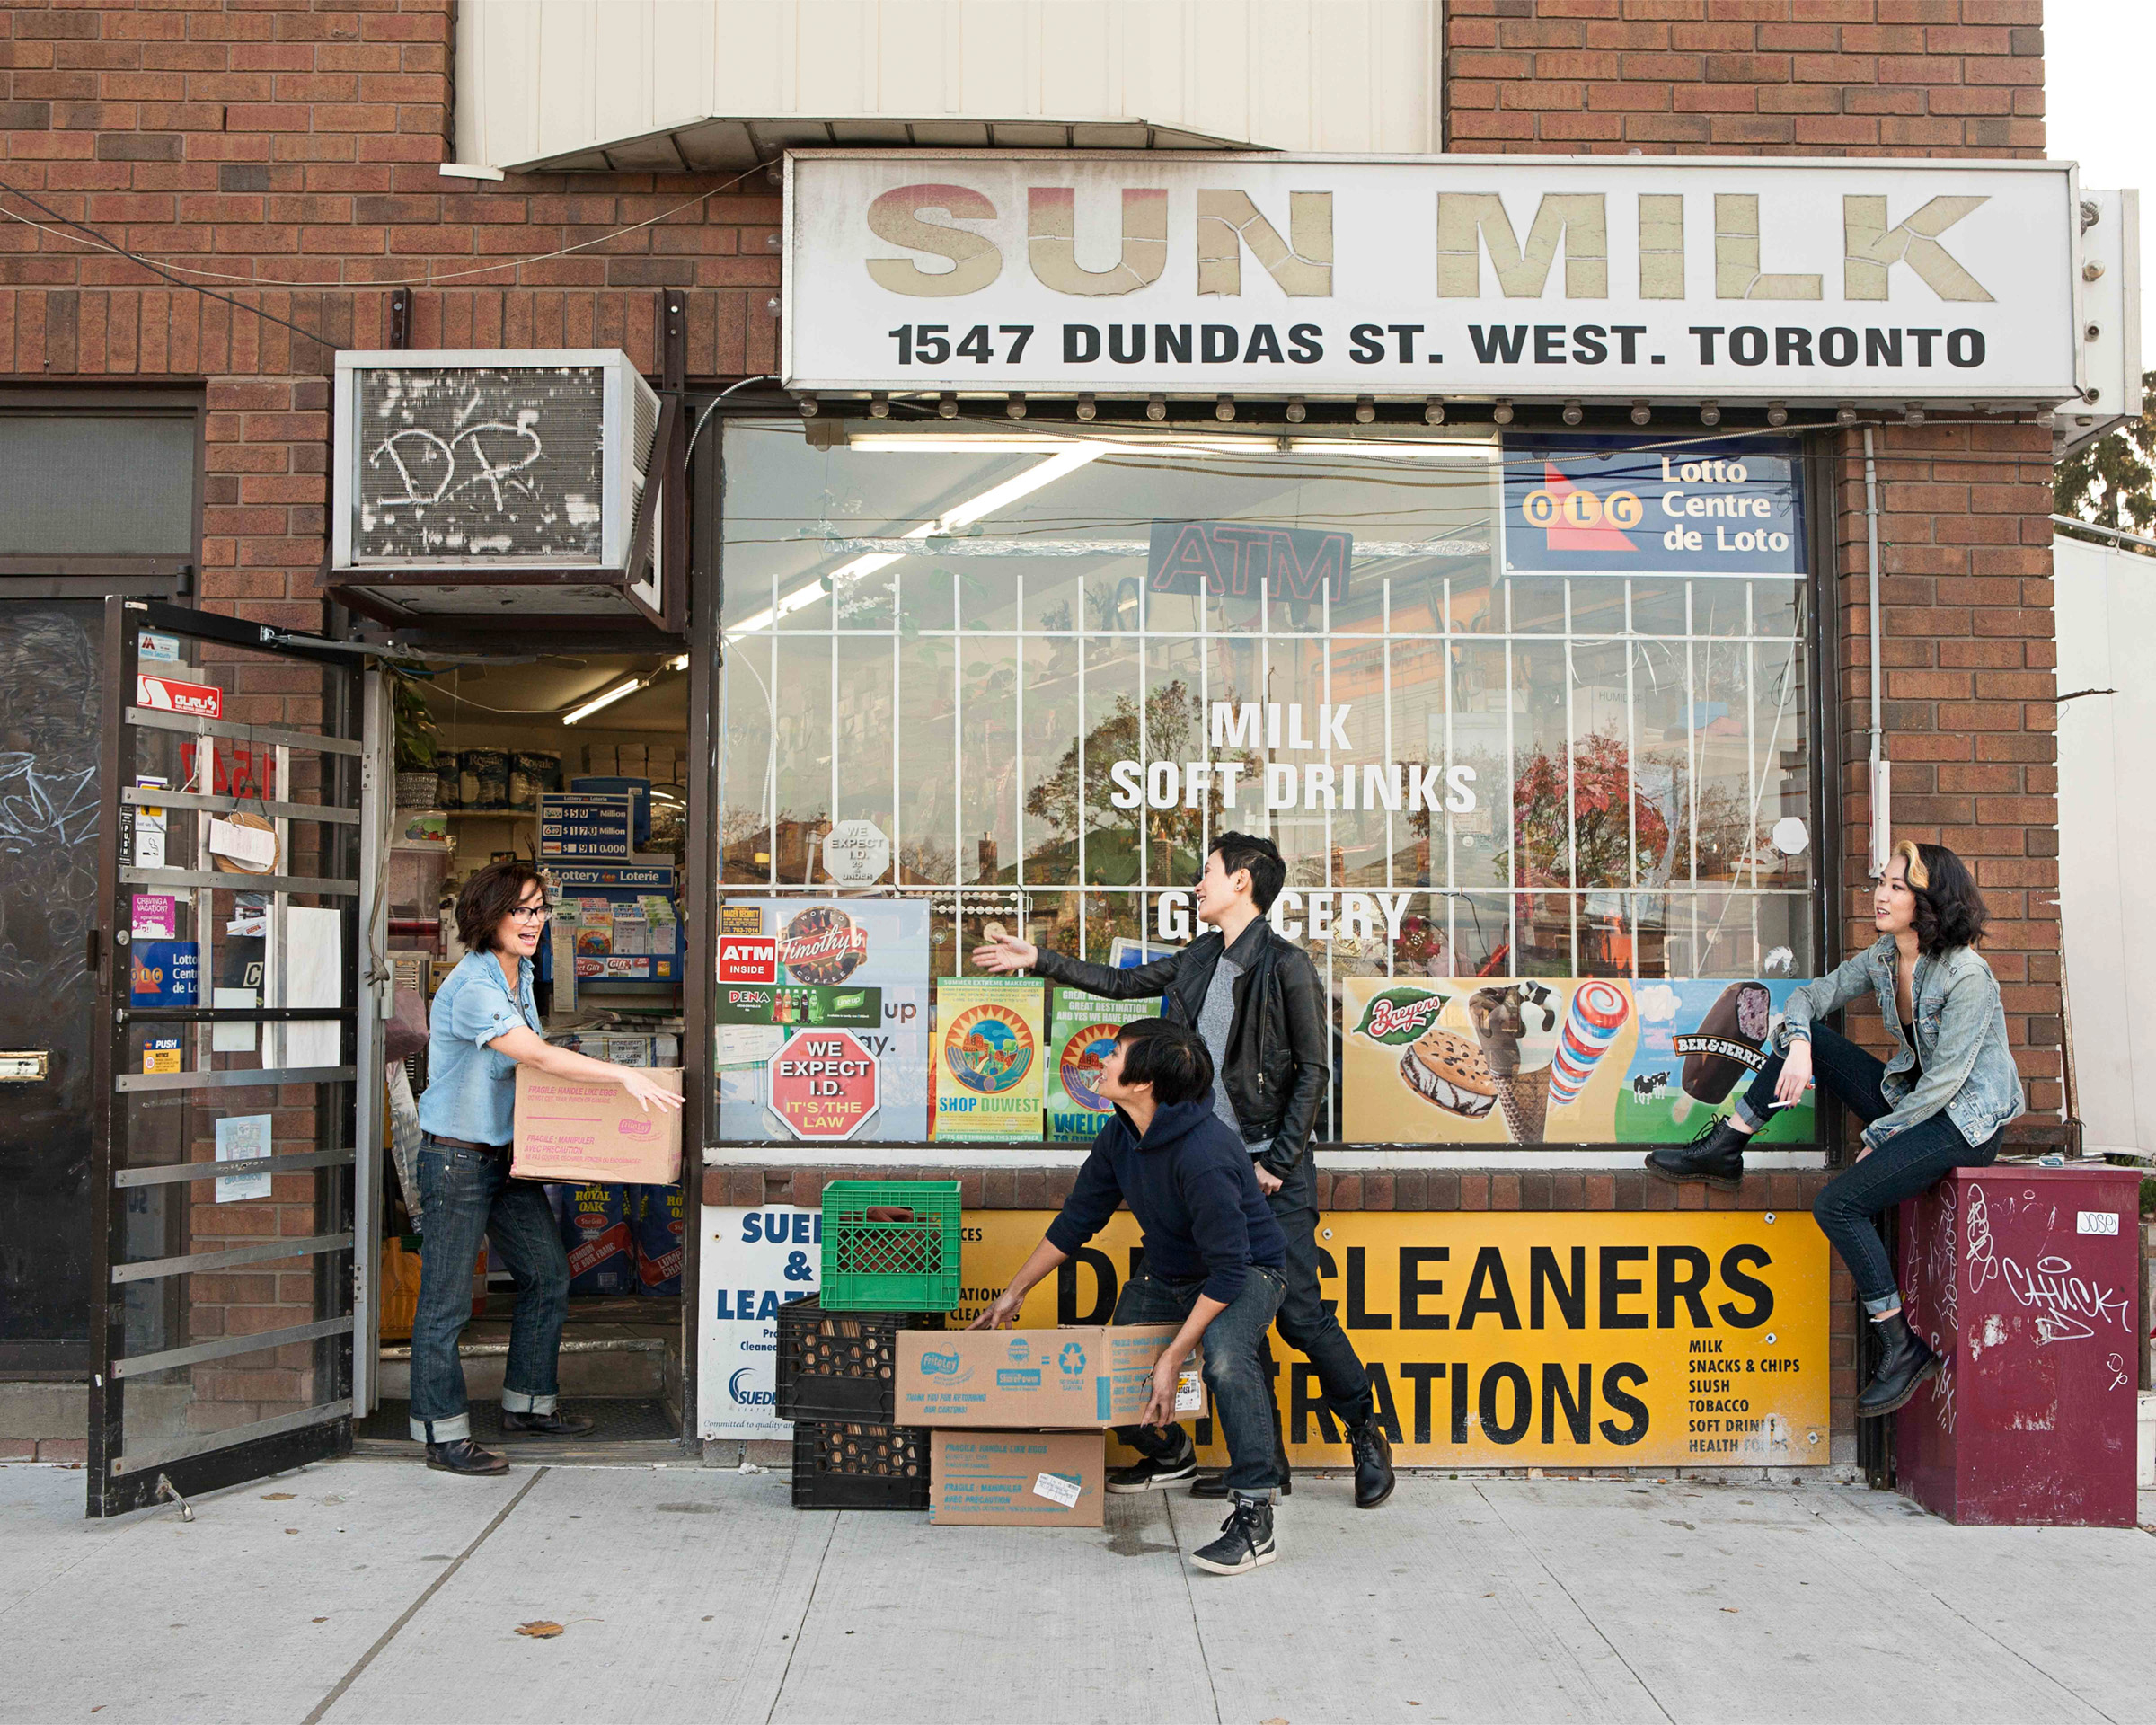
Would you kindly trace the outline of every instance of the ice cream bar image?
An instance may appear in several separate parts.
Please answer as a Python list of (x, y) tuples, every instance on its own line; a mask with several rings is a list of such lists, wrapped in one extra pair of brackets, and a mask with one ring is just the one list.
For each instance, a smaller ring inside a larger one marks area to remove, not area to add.
[[(1771, 1018), (1771, 997), (1766, 985), (1754, 981), (1732, 982), (1718, 998), (1694, 1033), (1698, 1038), (1746, 1045), (1757, 1051), (1765, 1042)], [(1712, 1106), (1720, 1103), (1754, 1068), (1730, 1054), (1702, 1048), (1687, 1053), (1681, 1075), (1682, 1090), (1698, 1101)]]
[(1624, 991), (1614, 983), (1595, 978), (1580, 985), (1575, 993), (1552, 1064), (1551, 1102), (1560, 1105), (1575, 1101), (1587, 1083), (1596, 1065), (1616, 1038), (1630, 1013), (1630, 1003)]

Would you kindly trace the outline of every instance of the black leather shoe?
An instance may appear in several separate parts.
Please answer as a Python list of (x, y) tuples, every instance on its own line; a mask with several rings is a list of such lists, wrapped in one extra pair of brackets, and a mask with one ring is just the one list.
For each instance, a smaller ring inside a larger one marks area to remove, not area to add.
[(501, 1433), (505, 1438), (526, 1436), (556, 1438), (579, 1436), (592, 1430), (596, 1422), (589, 1417), (564, 1415), (558, 1411), (545, 1413), (531, 1412), (516, 1412), (504, 1409), (500, 1416)]
[(503, 1455), (479, 1448), (468, 1437), (446, 1443), (431, 1443), (427, 1446), (427, 1465), (430, 1469), (467, 1476), (482, 1477), (499, 1475), (508, 1471), (508, 1463)]
[[(1229, 1495), (1226, 1473), (1200, 1474), (1192, 1483), (1191, 1497), (1204, 1500), (1224, 1500)], [(1291, 1496), (1293, 1492), (1292, 1469), (1285, 1450), (1276, 1452), (1275, 1463), (1277, 1488), (1280, 1497)]]
[(1390, 1443), (1374, 1413), (1363, 1422), (1348, 1426), (1348, 1436), (1354, 1457), (1356, 1507), (1365, 1509), (1378, 1508), (1392, 1494), (1396, 1482)]
[(1893, 1413), (1908, 1402), (1924, 1384), (1938, 1376), (1942, 1366), (1937, 1355), (1910, 1330), (1904, 1313), (1899, 1311), (1876, 1324), (1885, 1351), (1876, 1374), (1859, 1397), (1855, 1410), (1859, 1418), (1876, 1418)]
[(1727, 1190), (1738, 1190), (1744, 1178), (1743, 1154), (1750, 1136), (1721, 1118), (1703, 1128), (1688, 1146), (1659, 1149), (1648, 1154), (1644, 1163), (1650, 1173), (1675, 1184), (1703, 1181)]

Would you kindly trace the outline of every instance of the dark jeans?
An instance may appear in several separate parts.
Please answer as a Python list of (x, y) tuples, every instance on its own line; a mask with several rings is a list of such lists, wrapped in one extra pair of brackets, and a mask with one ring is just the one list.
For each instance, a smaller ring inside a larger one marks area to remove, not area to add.
[(509, 1179), (508, 1151), (478, 1151), (444, 1146), (429, 1133), (420, 1154), (418, 1173), (422, 1209), (421, 1283), (411, 1340), (410, 1432), (414, 1440), (447, 1443), (470, 1435), (466, 1389), (456, 1341), (471, 1314), (473, 1271), (482, 1238), (490, 1238), (513, 1278), (517, 1296), (500, 1405), (512, 1412), (552, 1412), (557, 1408), (557, 1357), (568, 1302), (569, 1265), (558, 1226), (541, 1184)]
[[(1253, 1266), (1236, 1298), (1213, 1320), (1202, 1337), (1202, 1375), (1209, 1392), (1213, 1417), (1221, 1430), (1232, 1461), (1225, 1481), (1231, 1491), (1270, 1496), (1276, 1485), (1273, 1433), (1259, 1355), (1262, 1339), (1282, 1301), (1283, 1283), (1278, 1271)], [(1171, 1282), (1150, 1276), (1141, 1263), (1118, 1298), (1113, 1321), (1118, 1325), (1180, 1322), (1189, 1314), (1204, 1287), (1204, 1278)], [(1142, 1454), (1157, 1460), (1175, 1459), (1188, 1454), (1192, 1440), (1179, 1424), (1166, 1429), (1136, 1426), (1116, 1429), (1118, 1437)]]
[[(1877, 1216), (1924, 1191), (1956, 1166), (1984, 1166), (1994, 1161), (2003, 1139), (2003, 1128), (1983, 1145), (1972, 1147), (1943, 1110), (1897, 1133), (1830, 1181), (1814, 1202), (1814, 1216), (1852, 1274), (1857, 1293), (1870, 1316), (1890, 1312), (1901, 1304), (1889, 1254), (1873, 1220)], [(1881, 1089), (1885, 1064), (1825, 1025), (1811, 1027), (1814, 1078), (1819, 1092), (1836, 1097), (1866, 1126), (1892, 1110)], [(1751, 1121), (1769, 1119), (1784, 1060), (1777, 1055), (1757, 1075), (1743, 1098), (1742, 1113)]]
[[(1316, 1369), (1324, 1399), (1337, 1418), (1354, 1425), (1366, 1420), (1374, 1411), (1374, 1393), (1368, 1371), (1321, 1296), (1319, 1278), (1315, 1168), (1307, 1154), (1268, 1203), (1286, 1238), (1286, 1293), (1275, 1322), (1282, 1340), (1308, 1358)], [(1277, 1430), (1279, 1426), (1277, 1368), (1268, 1337), (1260, 1342), (1260, 1357)]]

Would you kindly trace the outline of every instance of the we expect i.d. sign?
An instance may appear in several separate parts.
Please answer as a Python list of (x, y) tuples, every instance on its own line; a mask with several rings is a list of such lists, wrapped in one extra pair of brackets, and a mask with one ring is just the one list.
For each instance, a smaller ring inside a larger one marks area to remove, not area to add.
[(2081, 238), (2073, 170), (2066, 164), (1758, 159), (1666, 163), (1458, 157), (1402, 162), (1277, 156), (827, 151), (788, 155), (783, 378), (794, 390), (1149, 392), (1816, 401), (1961, 399), (2054, 404), (2080, 393)]

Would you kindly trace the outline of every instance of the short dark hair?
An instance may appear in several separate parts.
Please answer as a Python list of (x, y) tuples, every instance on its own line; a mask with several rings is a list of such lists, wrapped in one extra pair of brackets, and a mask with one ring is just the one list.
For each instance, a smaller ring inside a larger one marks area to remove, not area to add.
[(1122, 1076), (1126, 1084), (1150, 1084), (1156, 1105), (1171, 1106), (1204, 1095), (1213, 1084), (1214, 1069), (1210, 1055), (1200, 1039), (1188, 1028), (1157, 1017), (1129, 1021), (1118, 1029), (1118, 1040), (1124, 1049)]
[(1922, 953), (1934, 957), (1952, 948), (1975, 945), (1983, 939), (1989, 914), (1969, 868), (1955, 852), (1946, 846), (1904, 840), (1895, 846), (1895, 854), (1904, 859), (1914, 904), (1914, 925)]
[(1268, 911), (1286, 884), (1286, 866), (1276, 844), (1268, 837), (1230, 830), (1215, 836), (1207, 854), (1219, 853), (1224, 871), (1230, 875), (1241, 869), (1250, 871), (1254, 903), (1260, 913)]
[(475, 872), (459, 892), (455, 914), (459, 939), (467, 950), (487, 951), (497, 950), (497, 936), (500, 924), (522, 901), (527, 885), (538, 883), (544, 897), (544, 879), (533, 864), (522, 859), (493, 862)]

